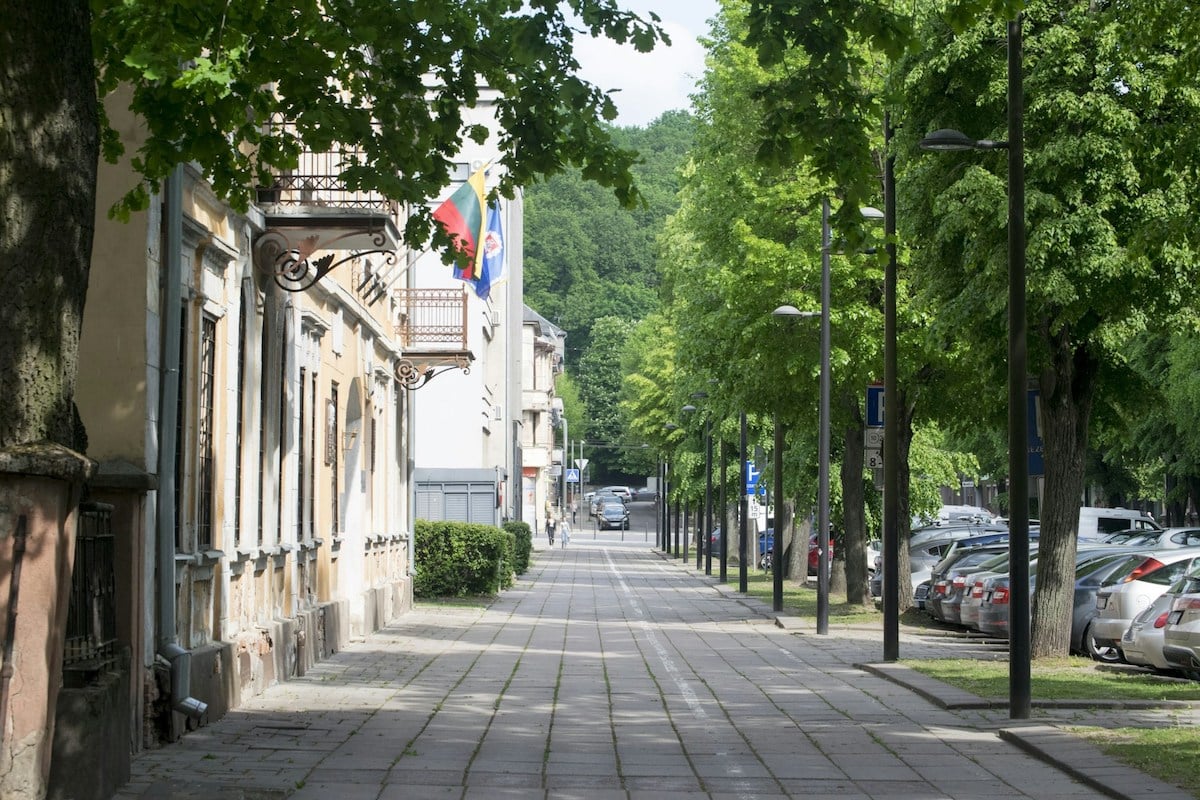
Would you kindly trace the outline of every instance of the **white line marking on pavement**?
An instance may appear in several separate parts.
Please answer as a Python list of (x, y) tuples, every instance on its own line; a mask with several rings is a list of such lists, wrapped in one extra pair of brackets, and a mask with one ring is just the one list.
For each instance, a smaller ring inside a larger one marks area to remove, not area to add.
[[(633, 591), (624, 580), (606, 549), (604, 553), (609, 570), (621, 588), (638, 618), (638, 624), (657, 654), (664, 668), (696, 718), (705, 722), (705, 731), (715, 738), (715, 729), (709, 721), (709, 717), (689, 683), (685, 680), (665, 647), (658, 639)], [(724, 761), (725, 773), (733, 778), (742, 775), (743, 771), (738, 764)], [(755, 797), (754, 793), (741, 789), (735, 788), (738, 797), (748, 800)], [(724, 760), (726, 753), (720, 752), (714, 755)]]

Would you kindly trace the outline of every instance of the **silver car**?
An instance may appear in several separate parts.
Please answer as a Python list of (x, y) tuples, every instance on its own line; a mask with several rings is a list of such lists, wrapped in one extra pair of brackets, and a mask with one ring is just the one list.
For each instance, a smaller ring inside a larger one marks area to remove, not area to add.
[(1166, 592), (1171, 584), (1200, 564), (1200, 551), (1195, 548), (1180, 548), (1154, 552), (1154, 557), (1161, 565), (1148, 570), (1128, 575), (1121, 582), (1101, 587), (1096, 598), (1096, 617), (1091, 624), (1092, 635), (1098, 645), (1109, 647), (1119, 646), (1119, 642), (1135, 616), (1148, 607), (1154, 599)]
[(1148, 606), (1135, 616), (1130, 625), (1122, 637), (1119, 645), (1126, 661), (1131, 664), (1162, 670), (1171, 670), (1176, 668), (1163, 656), (1164, 630), (1170, 609), (1175, 598), (1168, 591), (1152, 601)]

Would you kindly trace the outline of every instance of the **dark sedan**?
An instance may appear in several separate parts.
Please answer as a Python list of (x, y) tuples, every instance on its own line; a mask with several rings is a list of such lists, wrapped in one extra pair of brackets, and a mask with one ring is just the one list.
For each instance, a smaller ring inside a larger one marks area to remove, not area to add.
[(623, 502), (606, 502), (602, 507), (597, 517), (600, 530), (614, 529), (627, 530), (629, 526), (629, 513)]

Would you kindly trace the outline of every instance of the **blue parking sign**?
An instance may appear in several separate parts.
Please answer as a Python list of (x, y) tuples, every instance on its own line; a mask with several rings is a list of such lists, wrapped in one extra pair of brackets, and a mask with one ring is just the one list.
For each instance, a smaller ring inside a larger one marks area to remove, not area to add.
[(866, 427), (884, 427), (884, 407), (885, 401), (883, 385), (868, 385), (866, 399)]
[(748, 459), (745, 463), (745, 493), (748, 495), (754, 495), (757, 488), (760, 472), (755, 466), (755, 462)]

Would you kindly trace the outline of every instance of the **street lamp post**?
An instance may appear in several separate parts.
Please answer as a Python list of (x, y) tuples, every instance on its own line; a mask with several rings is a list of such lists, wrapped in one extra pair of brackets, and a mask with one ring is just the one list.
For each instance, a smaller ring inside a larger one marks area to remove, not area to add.
[(820, 348), (821, 352), (819, 414), (818, 519), (818, 571), (817, 634), (828, 634), (829, 595), (829, 483), (830, 401), (830, 274), (831, 239), (829, 199), (825, 197), (822, 201), (821, 296)]
[(723, 438), (718, 442), (720, 466), (719, 504), (722, 534), (718, 543), (719, 549), (719, 583), (726, 583), (728, 579), (727, 565), (728, 545), (730, 534), (728, 522), (727, 495), (727, 450)]
[(785, 433), (781, 416), (776, 412), (774, 423), (774, 451), (773, 456), (774, 468), (774, 532), (772, 545), (773, 611), (783, 612), (783, 536), (785, 528), (783, 514), (783, 457)]
[(705, 521), (703, 550), (704, 554), (704, 570), (706, 575), (711, 576), (712, 572), (712, 543), (713, 521), (712, 482), (713, 445), (712, 438), (712, 425), (711, 416), (707, 416), (705, 422)]
[(1008, 149), (1008, 320), (1009, 328), (1008, 361), (1009, 492), (1010, 611), (1009, 654), (1009, 702), (1011, 719), (1028, 719), (1031, 711), (1029, 568), (1029, 531), (1026, 396), (1027, 384), (1027, 357), (1024, 148), (1023, 143), (1022, 18), (1020, 12), (1007, 25), (1008, 141), (974, 140), (957, 131), (943, 129), (932, 133), (921, 141), (921, 148), (935, 150), (977, 150)]
[[(782, 524), (783, 478), (783, 462), (785, 433), (780, 415), (777, 410), (775, 418), (774, 467), (775, 522), (772, 554), (773, 568), (773, 609), (778, 612), (783, 610), (783, 545), (782, 541), (784, 528)], [(790, 305), (783, 305), (775, 309), (771, 314), (777, 318), (794, 320), (821, 317), (818, 312), (802, 311)]]
[[(668, 449), (667, 453), (661, 488), (661, 493), (663, 528), (662, 549), (665, 554), (670, 552), (671, 529), (670, 524), (670, 503), (669, 494), (671, 486), (671, 454)], [(669, 422), (664, 425), (664, 430), (669, 437), (670, 432), (679, 428), (675, 423)]]
[(748, 592), (747, 558), (748, 554), (748, 495), (749, 491), (747, 469), (748, 455), (747, 451), (748, 425), (746, 413), (742, 411), (739, 418), (740, 426), (739, 479), (739, 537), (738, 541), (739, 569), (739, 591), (744, 594)]
[(897, 264), (894, 169), (895, 160), (890, 148), (892, 129), (889, 115), (885, 114), (884, 219), (887, 258), (884, 283), (884, 404), (890, 404), (892, 412), (888, 413), (885, 405), (883, 456), (883, 603), (883, 645), (885, 662), (899, 659), (899, 492), (898, 435), (901, 413), (897, 384), (897, 345), (896, 312)]

